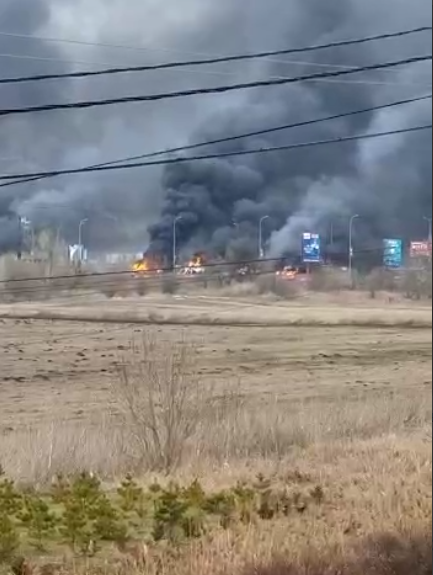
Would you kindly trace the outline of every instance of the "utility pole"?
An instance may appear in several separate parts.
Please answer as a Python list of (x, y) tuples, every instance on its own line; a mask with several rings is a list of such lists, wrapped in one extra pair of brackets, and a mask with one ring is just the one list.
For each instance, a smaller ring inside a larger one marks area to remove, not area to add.
[(270, 216), (269, 215), (265, 215), (260, 219), (259, 226), (259, 259), (263, 259), (264, 258), (263, 239), (263, 224), (266, 220), (270, 218)]
[(172, 253), (173, 259), (173, 272), (177, 271), (176, 270), (177, 260), (177, 223), (183, 218), (180, 214), (179, 216), (175, 217), (173, 221), (173, 255)]
[(350, 279), (353, 286), (353, 260), (354, 256), (353, 239), (353, 233), (355, 220), (361, 217), (357, 214), (352, 216), (350, 220), (349, 231), (349, 269)]

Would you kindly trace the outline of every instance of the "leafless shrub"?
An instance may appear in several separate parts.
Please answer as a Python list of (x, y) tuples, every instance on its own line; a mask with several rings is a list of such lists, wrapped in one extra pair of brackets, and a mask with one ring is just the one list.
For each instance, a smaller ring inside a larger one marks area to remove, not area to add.
[(111, 283), (111, 290), (114, 291), (114, 296), (121, 298), (128, 298), (132, 296), (136, 293), (137, 285), (137, 279), (132, 277), (126, 276), (121, 276), (109, 279), (108, 287)]
[(230, 285), (221, 288), (219, 294), (225, 297), (231, 297), (235, 298), (240, 297), (248, 297), (260, 295), (263, 295), (259, 290), (257, 283), (247, 282), (249, 283), (233, 283)]
[(432, 299), (432, 264), (430, 260), (427, 264), (420, 264), (415, 268), (406, 270), (404, 275), (403, 288), (405, 295), (408, 299), (416, 300), (420, 300), (424, 298)]
[(100, 287), (100, 290), (103, 295), (109, 299), (110, 299), (114, 298), (117, 294), (118, 290), (118, 282), (112, 281), (113, 282), (108, 282)]
[(256, 280), (257, 288), (260, 295), (274, 294), (280, 298), (288, 300), (296, 299), (299, 295), (299, 288), (296, 282), (283, 278), (279, 277), (274, 274), (259, 275)]
[(2, 283), (0, 286), (0, 297), (5, 301), (25, 301), (37, 299), (46, 299), (50, 292), (49, 287), (44, 279), (36, 281), (31, 278), (46, 278), (48, 269), (44, 264), (32, 262), (26, 262), (15, 260), (11, 257), (6, 256), (0, 259), (0, 279)]
[(342, 271), (335, 268), (318, 268), (311, 273), (309, 283), (310, 290), (316, 292), (326, 292), (341, 291), (350, 287), (350, 281), (347, 272)]
[(33, 261), (17, 260), (7, 256), (0, 259), (0, 280), (4, 283), (0, 284), (0, 295), (4, 301), (42, 301), (65, 292), (70, 292), (76, 290), (94, 289), (96, 281), (89, 270), (85, 273), (78, 273), (76, 269), (66, 264), (56, 264), (51, 261)]
[(170, 295), (175, 295), (179, 290), (179, 282), (174, 274), (166, 274), (162, 279), (161, 288), (163, 294)]
[(148, 294), (149, 288), (149, 283), (147, 278), (143, 277), (144, 278), (136, 278), (135, 283), (135, 291), (139, 296), (143, 297)]
[(396, 292), (399, 287), (395, 271), (381, 268), (377, 268), (370, 273), (365, 279), (365, 285), (370, 294), (371, 299), (375, 299), (377, 295), (377, 292)]
[(121, 409), (125, 424), (131, 433), (142, 463), (148, 469), (169, 473), (181, 464), (189, 441), (196, 435), (202, 423), (203, 414), (208, 405), (210, 389), (200, 383), (196, 359), (197, 348), (183, 337), (178, 341), (160, 341), (154, 332), (147, 332), (140, 343), (135, 342), (131, 344), (129, 357), (124, 358), (118, 368), (118, 377), (115, 382), (114, 390)]

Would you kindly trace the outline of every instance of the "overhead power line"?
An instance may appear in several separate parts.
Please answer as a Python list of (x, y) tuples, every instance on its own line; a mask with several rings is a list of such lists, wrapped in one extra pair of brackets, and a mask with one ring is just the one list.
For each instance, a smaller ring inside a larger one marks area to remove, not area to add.
[(282, 146), (255, 149), (188, 157), (182, 157), (129, 164), (125, 164), (83, 169), (73, 169), (15, 175), (0, 176), (0, 181), (7, 181), (25, 178), (41, 178), (64, 175), (72, 175), (84, 173), (101, 172), (119, 170), (128, 170), (147, 167), (188, 163), (194, 161), (202, 161), (269, 153), (296, 150), (334, 144), (340, 144), (389, 136), (420, 132), (432, 129), (432, 124), (428, 124), (403, 129), (366, 134), (294, 144)]
[[(193, 144), (165, 149), (158, 151), (127, 157), (120, 159), (87, 166), (82, 168), (83, 172), (93, 168), (97, 168), (158, 157), (166, 155), (194, 150), (204, 147), (237, 141), (252, 137), (256, 137), (302, 127), (306, 127), (317, 124), (346, 118), (349, 117), (375, 112), (391, 108), (432, 99), (432, 94), (422, 96), (388, 103), (329, 116), (311, 119), (303, 121), (245, 133), (218, 139), (204, 141)], [(0, 188), (7, 186), (31, 182), (56, 176), (55, 174), (46, 172), (48, 175), (23, 179), (19, 176), (12, 177), (13, 181), (0, 185)]]
[(432, 61), (432, 54), (400, 60), (361, 67), (347, 70), (341, 70), (330, 72), (299, 76), (291, 78), (282, 78), (214, 87), (171, 92), (158, 94), (133, 96), (94, 101), (90, 100), (72, 103), (55, 104), (32, 106), (21, 108), (0, 110), (0, 117), (58, 110), (70, 110), (83, 109), (121, 104), (144, 102), (152, 102), (200, 95), (219, 94), (242, 90), (262, 87), (279, 86), (303, 82), (325, 78), (333, 78), (358, 73), (376, 70), (383, 70), (405, 65), (429, 61)]
[[(390, 86), (407, 87), (417, 87), (432, 88), (431, 83), (423, 82), (405, 81), (369, 79), (360, 80), (348, 79), (319, 79), (314, 82), (321, 83), (328, 83), (350, 85)], [(45, 63), (72, 64), (76, 64), (94, 66), (108, 66), (112, 65), (105, 62), (98, 62), (85, 60), (81, 61), (68, 59), (41, 57), (23, 54), (5, 53), (0, 53), (0, 58), (7, 58), (32, 61)], [(331, 69), (352, 69), (354, 66), (332, 63), (328, 63), (308, 61), (278, 60), (280, 59), (270, 58), (265, 61), (280, 65), (324, 68)], [(175, 73), (201, 74), (199, 75), (226, 77), (238, 77), (239, 73), (219, 70), (212, 70), (200, 68), (183, 68), (170, 70)]]
[(22, 77), (8, 78), (4, 78), (0, 79), (0, 84), (11, 84), (42, 81), (58, 79), (65, 79), (82, 78), (117, 74), (132, 73), (151, 71), (156, 71), (190, 67), (261, 59), (279, 56), (311, 52), (350, 46), (414, 35), (433, 30), (432, 27), (423, 26), (413, 29), (396, 32), (365, 37), (350, 40), (334, 42), (325, 44), (294, 48), (237, 55), (207, 58), (196, 60), (170, 62), (161, 64), (111, 68), (103, 70), (87, 71), (82, 71), (59, 74), (47, 74)]
[[(103, 42), (88, 41), (79, 39), (40, 36), (36, 35), (4, 31), (0, 31), (0, 36), (18, 39), (22, 39), (33, 40), (52, 43), (61, 43), (73, 45), (93, 47), (114, 49), (138, 52), (155, 52), (178, 53), (181, 51), (173, 49), (156, 47), (131, 45), (127, 44), (118, 44)], [(183, 54), (198, 56), (211, 56), (207, 54), (189, 51), (182, 51)], [(414, 29), (414, 34), (418, 31), (431, 31), (433, 27), (419, 27)]]

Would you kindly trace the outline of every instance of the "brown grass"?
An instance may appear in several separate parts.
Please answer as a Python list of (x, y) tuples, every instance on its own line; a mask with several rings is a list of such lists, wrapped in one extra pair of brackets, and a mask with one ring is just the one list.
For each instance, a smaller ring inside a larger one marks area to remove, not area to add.
[(282, 306), (263, 305), (256, 301), (244, 307), (222, 309), (230, 302), (221, 299), (219, 308), (204, 311), (200, 309), (176, 307), (169, 302), (165, 305), (155, 304), (150, 300), (137, 308), (117, 311), (115, 307), (108, 308), (97, 303), (90, 309), (82, 306), (82, 301), (76, 305), (67, 307), (61, 304), (52, 303), (44, 309), (43, 305), (20, 304), (13, 307), (0, 305), (0, 319), (13, 319), (54, 320), (76, 322), (118, 324), (190, 326), (255, 326), (270, 327), (287, 326), (322, 327), (347, 327), (371, 328), (396, 327), (418, 329), (425, 329), (432, 326), (432, 318), (431, 309), (416, 308), (410, 309), (393, 307), (378, 309), (346, 307), (337, 308), (302, 305)]
[[(153, 415), (154, 420), (145, 418), (152, 412), (148, 402), (154, 403), (160, 394), (159, 389), (150, 400), (142, 390), (126, 391), (126, 397), (116, 409), (125, 410), (124, 415), (106, 415), (84, 424), (55, 420), (50, 424), (7, 431), (0, 438), (0, 462), (8, 475), (20, 481), (46, 483), (57, 473), (71, 474), (83, 469), (89, 469), (109, 480), (122, 477), (126, 470), (141, 474), (161, 470), (161, 459), (174, 460), (182, 467), (177, 473), (187, 478), (207, 475), (206, 470), (223, 468), (222, 476), (240, 477), (250, 465), (258, 471), (265, 469), (278, 469), (280, 464), (297, 465), (296, 460), (302, 455), (313, 467), (321, 449), (326, 454), (337, 452), (352, 452), (357, 443), (360, 452), (370, 441), (372, 449), (383, 441), (393, 446), (397, 438), (417, 430), (421, 438), (429, 438), (431, 422), (431, 402), (427, 392), (411, 399), (397, 395), (392, 400), (387, 393), (368, 399), (358, 398), (351, 402), (336, 399), (329, 405), (319, 402), (291, 408), (289, 403), (276, 400), (266, 405), (254, 404), (233, 393), (213, 398), (213, 405), (204, 406), (202, 400), (209, 395), (198, 390), (183, 397), (190, 399), (195, 398), (199, 403), (170, 407), (171, 400), (164, 398), (179, 433), (172, 444), (164, 444), (171, 432), (161, 414)], [(128, 405), (131, 392), (144, 412), (132, 413)], [(219, 473), (211, 474), (213, 482), (222, 480)], [(177, 397), (180, 402), (184, 392), (180, 390)]]
[[(52, 417), (52, 423), (6, 429), (0, 437), (0, 462), (9, 476), (24, 484), (47, 484), (56, 473), (75, 473), (85, 468), (102, 476), (108, 488), (131, 471), (147, 484), (170, 469), (170, 477), (182, 482), (199, 477), (207, 490), (232, 486), (238, 481), (253, 480), (261, 473), (280, 486), (302, 491), (320, 486), (324, 496), (323, 503), (287, 518), (216, 531), (202, 539), (176, 549), (142, 547), (141, 542), (122, 553), (113, 550), (107, 562), (82, 563), (56, 558), (65, 570), (53, 572), (86, 575), (324, 575), (424, 575), (431, 570), (432, 460), (431, 448), (432, 418), (430, 386), (411, 388), (342, 395), (335, 386), (331, 395), (300, 398), (296, 401), (269, 392), (264, 383), (256, 396), (244, 385), (228, 381), (214, 388), (200, 389), (201, 375), (196, 346), (184, 340), (161, 340), (155, 331), (141, 344), (124, 351), (108, 407), (99, 415), (77, 422)], [(372, 363), (383, 361), (372, 353), (367, 357)], [(321, 368), (331, 370), (333, 363)], [(362, 369), (372, 369), (367, 362)], [(287, 386), (291, 375), (287, 370)]]
[(314, 549), (309, 551), (305, 556), (295, 563), (281, 557), (273, 559), (267, 564), (247, 566), (243, 575), (429, 575), (432, 571), (432, 530), (417, 533), (409, 532), (376, 535), (369, 537), (340, 555), (327, 556), (319, 552), (315, 554)]
[[(402, 528), (386, 533), (376, 533), (357, 540), (353, 539), (344, 546), (339, 542), (329, 542), (326, 548), (320, 547), (313, 538), (302, 550), (288, 548), (282, 525), (278, 534), (269, 532), (260, 534), (254, 527), (235, 533), (227, 533), (183, 547), (169, 554), (160, 551), (156, 552), (141, 544), (129, 547), (124, 553), (117, 553), (110, 562), (72, 561), (65, 559), (45, 564), (43, 569), (38, 569), (36, 562), (21, 560), (16, 563), (22, 568), (13, 571), (23, 575), (211, 575), (430, 575), (432, 568), (432, 531), (427, 524), (424, 530)], [(0, 569), (0, 573), (10, 574)]]

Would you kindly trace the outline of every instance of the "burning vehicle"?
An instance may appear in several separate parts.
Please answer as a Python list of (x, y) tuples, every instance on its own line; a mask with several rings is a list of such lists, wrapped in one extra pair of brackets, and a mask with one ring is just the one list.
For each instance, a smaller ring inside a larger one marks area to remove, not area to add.
[(308, 276), (308, 268), (303, 263), (299, 261), (289, 260), (285, 259), (278, 264), (276, 271), (276, 276), (284, 280), (290, 281), (301, 280), (305, 280)]
[(193, 255), (193, 256), (186, 266), (180, 269), (179, 273), (180, 275), (189, 276), (201, 275), (206, 272), (206, 268), (207, 258), (203, 253), (200, 252)]
[(133, 263), (132, 268), (131, 267), (133, 277), (138, 278), (146, 275), (153, 274), (163, 274), (163, 266), (162, 261), (157, 258), (148, 256), (147, 254), (143, 254), (143, 257)]
[(300, 269), (295, 266), (286, 266), (281, 270), (277, 270), (276, 273), (277, 277), (288, 280), (292, 281), (298, 278), (300, 274)]

